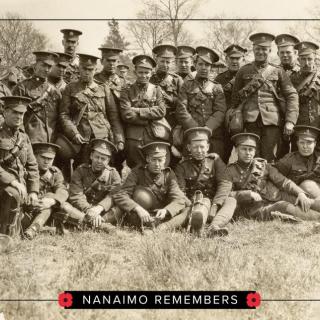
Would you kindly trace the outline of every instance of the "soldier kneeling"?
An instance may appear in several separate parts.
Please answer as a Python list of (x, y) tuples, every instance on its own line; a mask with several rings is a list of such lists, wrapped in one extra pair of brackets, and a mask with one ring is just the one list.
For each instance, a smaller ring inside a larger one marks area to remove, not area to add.
[(152, 142), (140, 147), (146, 161), (146, 166), (138, 166), (133, 169), (128, 176), (122, 187), (113, 194), (113, 198), (117, 206), (125, 213), (124, 220), (126, 224), (140, 228), (143, 232), (145, 227), (155, 227), (159, 224), (161, 225), (157, 228), (170, 230), (179, 227), (184, 221), (183, 217), (179, 213), (190, 203), (178, 186), (174, 172), (169, 168), (165, 166), (169, 143), (161, 142)]
[(22, 221), (22, 226), (24, 230), (24, 236), (28, 239), (33, 239), (45, 224), (48, 220), (53, 210), (58, 210), (63, 203), (68, 199), (68, 192), (64, 183), (63, 173), (56, 167), (52, 165), (57, 151), (60, 147), (57, 145), (50, 143), (36, 143), (32, 145), (38, 165), (40, 176), (40, 188), (37, 202), (33, 204), (24, 205), (24, 217)]
[(226, 166), (218, 154), (208, 154), (209, 146), (209, 139), (211, 135), (211, 129), (204, 127), (195, 127), (185, 131), (184, 135), (188, 142), (187, 148), (190, 153), (190, 157), (179, 163), (175, 170), (180, 188), (184, 191), (187, 197), (193, 201), (193, 205), (187, 214), (188, 219), (187, 224), (189, 229), (195, 233), (201, 235), (207, 222), (208, 222), (207, 233), (208, 236), (221, 235), (228, 235), (228, 230), (224, 227), (231, 219), (236, 207), (236, 200), (228, 196), (231, 191), (231, 185), (223, 179), (223, 177)]
[(121, 179), (116, 169), (108, 165), (113, 152), (117, 149), (110, 141), (103, 139), (93, 139), (91, 142), (91, 155), (90, 153), (91, 164), (81, 164), (73, 173), (71, 180), (69, 194), (69, 203), (65, 203), (62, 211), (56, 214), (55, 218), (65, 223), (73, 225), (82, 228), (85, 226), (93, 227), (108, 232), (114, 231), (115, 227), (110, 224), (105, 222), (108, 214), (112, 212), (113, 202), (110, 193), (115, 187), (120, 185)]

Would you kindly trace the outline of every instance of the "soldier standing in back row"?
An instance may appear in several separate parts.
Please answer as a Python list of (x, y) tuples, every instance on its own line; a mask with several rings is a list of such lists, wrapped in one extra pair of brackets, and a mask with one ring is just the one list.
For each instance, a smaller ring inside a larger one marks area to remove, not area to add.
[(271, 52), (271, 44), (275, 37), (267, 33), (259, 33), (249, 36), (253, 44), (254, 61), (243, 66), (238, 72), (235, 79), (232, 96), (232, 107), (241, 109), (243, 117), (244, 127), (245, 131), (257, 134), (260, 138), (260, 142), (258, 146), (257, 154), (269, 162), (274, 161), (278, 155), (280, 138), (282, 134), (289, 135), (293, 134), (293, 128), (297, 120), (299, 110), (297, 93), (291, 83), (289, 78), (283, 69), (268, 62), (268, 58)]
[[(233, 45), (228, 46), (224, 51), (226, 57), (226, 61), (228, 68), (227, 70), (217, 75), (215, 79), (217, 83), (221, 84), (225, 95), (227, 110), (231, 108), (232, 100), (232, 92), (236, 75), (238, 71), (245, 61), (245, 56), (247, 49), (235, 44), (231, 44)], [(224, 126), (225, 146), (224, 155), (221, 155), (222, 160), (227, 164), (230, 157), (232, 151), (233, 145), (230, 139), (230, 134)]]
[(87, 162), (89, 153), (88, 148), (88, 144), (92, 138), (106, 138), (116, 144), (119, 149), (123, 149), (124, 141), (123, 129), (120, 120), (120, 116), (109, 87), (101, 85), (94, 81), (94, 75), (97, 63), (97, 57), (85, 54), (79, 54), (80, 62), (79, 66), (80, 76), (79, 80), (71, 83), (67, 85), (63, 93), (60, 114), (62, 127), (64, 134), (69, 141), (78, 147), (80, 153), (76, 158), (77, 164)]
[(166, 107), (166, 119), (172, 128), (176, 126), (177, 122), (176, 121), (175, 114), (177, 99), (181, 89), (183, 82), (182, 78), (178, 75), (172, 71), (173, 66), (177, 52), (177, 48), (171, 45), (163, 44), (157, 46), (153, 48), (153, 52), (156, 57), (156, 62), (157, 64), (156, 71), (151, 78), (149, 82), (161, 88), (162, 93)]
[(65, 78), (64, 78), (67, 83), (78, 80), (79, 78), (79, 63), (76, 52), (77, 48), (79, 44), (79, 36), (82, 35), (82, 32), (77, 30), (71, 29), (63, 29), (59, 31), (63, 34), (63, 38), (62, 42), (64, 49), (64, 53), (70, 54), (73, 57), (66, 71)]
[(223, 124), (226, 110), (226, 103), (224, 93), (221, 85), (215, 82), (210, 80), (213, 63), (219, 60), (218, 55), (211, 49), (204, 47), (197, 47), (196, 50), (197, 54), (196, 63), (196, 75), (194, 79), (187, 77), (182, 87), (178, 102), (176, 113), (177, 120), (182, 126), (184, 130), (194, 127), (207, 127), (212, 131), (212, 135), (210, 143), (213, 152), (223, 156), (224, 150)]
[(48, 76), (51, 69), (54, 64), (54, 60), (58, 57), (57, 54), (43, 51), (33, 52), (36, 57), (36, 63), (34, 66), (34, 72), (33, 76), (20, 82), (13, 90), (13, 94), (27, 97), (32, 99), (24, 118), (24, 124), (25, 130), (29, 137), (32, 144), (39, 142), (54, 142), (57, 134), (57, 127), (59, 111), (58, 110), (61, 99), (61, 94), (48, 80)]
[(177, 73), (183, 80), (192, 72), (193, 62), (193, 57), (195, 54), (195, 49), (189, 46), (182, 45), (177, 47), (177, 63), (176, 61), (177, 67)]
[(37, 164), (28, 135), (21, 129), (23, 125), (23, 118), (27, 108), (27, 104), (30, 103), (30, 99), (25, 97), (15, 96), (2, 97), (4, 104), (4, 122), (0, 129), (0, 223), (0, 232), (12, 236), (19, 236), (20, 230), (20, 224), (22, 216), (21, 209), (22, 204), (27, 203), (32, 205), (37, 203), (39, 190), (39, 173)]

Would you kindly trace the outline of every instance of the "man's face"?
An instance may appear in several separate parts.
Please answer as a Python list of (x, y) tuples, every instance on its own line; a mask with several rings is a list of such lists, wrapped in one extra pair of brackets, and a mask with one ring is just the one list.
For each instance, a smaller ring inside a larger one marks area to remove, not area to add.
[(90, 156), (91, 162), (92, 170), (97, 172), (101, 171), (108, 165), (110, 160), (110, 156), (106, 155), (94, 150), (91, 154)]
[(96, 67), (92, 66), (84, 66), (80, 64), (79, 69), (80, 77), (81, 81), (87, 83), (91, 83), (93, 81), (95, 72), (96, 71)]
[(147, 68), (137, 66), (135, 70), (136, 77), (136, 81), (139, 83), (148, 83), (152, 75), (152, 70)]
[(151, 173), (157, 174), (161, 172), (164, 168), (165, 166), (166, 156), (146, 156), (147, 168)]
[(52, 77), (59, 78), (63, 78), (63, 77), (65, 74), (67, 68), (64, 66), (59, 64), (55, 64), (52, 68), (50, 74)]
[(297, 141), (298, 152), (304, 157), (307, 157), (313, 154), (314, 151), (316, 146), (316, 142), (315, 139), (306, 139), (302, 137), (299, 137)]
[(177, 59), (177, 65), (179, 74), (180, 73), (187, 74), (191, 72), (191, 69), (193, 62), (191, 57), (187, 57), (185, 58), (181, 58)]
[(70, 54), (74, 56), (76, 52), (76, 48), (77, 48), (79, 42), (78, 40), (68, 39), (63, 39), (62, 42), (64, 48), (64, 52)]
[(45, 156), (41, 154), (37, 154), (35, 155), (38, 165), (40, 171), (46, 171), (51, 168), (54, 160), (54, 156), (51, 157)]
[(243, 56), (239, 57), (232, 57), (226, 56), (226, 62), (229, 70), (232, 71), (238, 71), (243, 64), (244, 62), (244, 58)]
[(249, 164), (253, 159), (255, 155), (256, 151), (256, 148), (251, 146), (239, 145), (236, 147), (236, 151), (238, 156), (238, 160), (243, 163)]
[(37, 61), (35, 65), (35, 70), (34, 72), (35, 76), (46, 79), (49, 74), (52, 68), (52, 66), (42, 61)]
[(170, 58), (160, 57), (158, 58), (157, 59), (157, 70), (162, 72), (166, 73), (171, 69), (173, 62), (173, 58)]
[(128, 73), (128, 69), (124, 67), (118, 67), (118, 71), (123, 78), (126, 78)]
[(292, 47), (294, 46), (285, 46), (283, 47), (279, 47), (278, 50), (278, 55), (280, 59), (281, 64), (284, 65), (291, 65), (295, 62), (296, 58), (296, 50)]
[(315, 68), (315, 55), (314, 53), (310, 53), (310, 54), (299, 56), (298, 58), (300, 65), (300, 70), (304, 72), (310, 72), (314, 70)]
[(117, 64), (119, 63), (118, 59), (110, 57), (111, 58), (105, 57), (102, 59), (103, 69), (107, 72), (112, 74), (116, 73), (117, 69)]
[(23, 119), (25, 112), (23, 112), (15, 110), (9, 108), (5, 108), (7, 109), (4, 109), (4, 113), (5, 123), (11, 128), (16, 128), (20, 127), (23, 123)]
[(271, 48), (269, 47), (267, 47), (256, 45), (253, 46), (253, 51), (255, 59), (255, 61), (259, 62), (263, 62), (267, 60), (269, 55), (271, 51)]
[(203, 160), (206, 156), (209, 150), (209, 144), (207, 140), (201, 140), (197, 141), (191, 141), (187, 146), (188, 151), (190, 152), (193, 159), (198, 160)]
[(197, 59), (195, 68), (196, 68), (197, 75), (201, 77), (208, 78), (212, 68), (212, 65), (203, 60), (199, 57)]

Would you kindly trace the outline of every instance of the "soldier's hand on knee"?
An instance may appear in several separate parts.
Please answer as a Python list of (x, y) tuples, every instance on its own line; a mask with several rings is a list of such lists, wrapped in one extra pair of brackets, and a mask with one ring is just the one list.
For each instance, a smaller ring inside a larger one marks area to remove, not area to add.
[(314, 202), (314, 200), (307, 197), (306, 194), (301, 192), (302, 193), (299, 193), (295, 203), (295, 205), (300, 205), (301, 209), (305, 212), (309, 211), (311, 206)]
[(88, 216), (89, 220), (94, 220), (97, 216), (101, 214), (101, 212), (105, 209), (102, 206), (98, 205), (96, 206), (94, 206), (87, 210), (86, 215)]
[(39, 209), (39, 210), (43, 210), (48, 209), (55, 205), (56, 204), (56, 200), (52, 198), (42, 198), (38, 203), (37, 205)]
[(152, 219), (148, 211), (147, 211), (143, 208), (139, 206), (135, 208), (135, 210), (139, 217), (143, 223), (147, 223), (152, 221)]
[(158, 211), (157, 209), (156, 217), (157, 219), (162, 220), (166, 217), (167, 213), (167, 210), (165, 209), (159, 209)]
[(26, 187), (21, 183), (16, 180), (15, 180), (11, 182), (11, 186), (15, 188), (19, 193), (19, 195), (23, 201), (27, 201), (27, 196), (28, 196)]
[(98, 228), (100, 227), (103, 220), (101, 216), (102, 215), (98, 215), (93, 219), (92, 224), (94, 228)]

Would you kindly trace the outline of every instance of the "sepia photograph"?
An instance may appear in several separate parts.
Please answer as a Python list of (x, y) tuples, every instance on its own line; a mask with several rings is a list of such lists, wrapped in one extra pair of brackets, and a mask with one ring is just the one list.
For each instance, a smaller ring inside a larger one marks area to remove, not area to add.
[(110, 320), (177, 320), (320, 320), (320, 314), (320, 71), (320, 4), (314, 0), (295, 3), (291, 1), (217, 0), (77, 0), (2, 0), (0, 12), (0, 320)]

